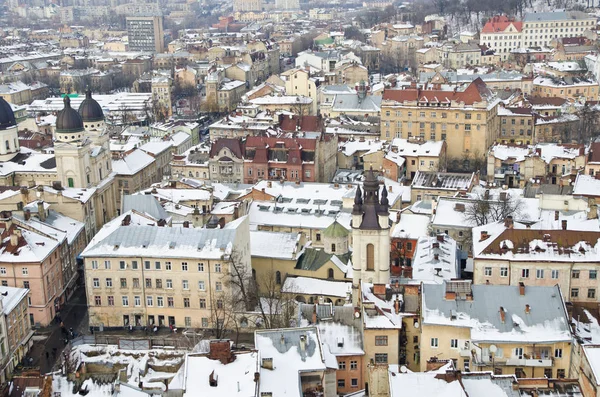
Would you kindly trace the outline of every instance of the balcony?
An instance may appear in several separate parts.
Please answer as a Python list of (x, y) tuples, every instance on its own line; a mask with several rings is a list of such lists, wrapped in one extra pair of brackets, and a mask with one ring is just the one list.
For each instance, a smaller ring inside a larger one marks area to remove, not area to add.
[(515, 171), (512, 167), (500, 167), (502, 168), (497, 168), (494, 170), (494, 174), (495, 178), (503, 179), (506, 176), (512, 175), (516, 175), (518, 176), (520, 174), (519, 171)]
[(526, 358), (512, 357), (506, 360), (506, 366), (533, 367), (550, 367), (554, 364), (552, 358), (542, 358), (538, 359)]

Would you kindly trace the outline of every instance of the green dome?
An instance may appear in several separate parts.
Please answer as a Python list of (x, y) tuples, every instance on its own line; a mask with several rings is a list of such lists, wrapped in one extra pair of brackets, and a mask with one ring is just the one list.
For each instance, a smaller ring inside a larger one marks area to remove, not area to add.
[(347, 237), (349, 233), (349, 231), (336, 220), (328, 227), (322, 232), (325, 237), (334, 238)]

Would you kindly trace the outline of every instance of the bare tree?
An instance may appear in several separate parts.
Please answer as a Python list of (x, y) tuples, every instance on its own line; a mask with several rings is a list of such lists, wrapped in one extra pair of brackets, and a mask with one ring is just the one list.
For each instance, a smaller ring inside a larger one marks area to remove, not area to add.
[(290, 327), (293, 319), (295, 318), (297, 306), (295, 299), (296, 288), (293, 282), (287, 282), (285, 291), (282, 291), (280, 283), (281, 279), (273, 269), (262, 277), (258, 282), (258, 295), (257, 310), (262, 321), (262, 326), (267, 329)]
[(257, 301), (257, 297), (256, 282), (252, 274), (252, 270), (250, 265), (244, 262), (242, 253), (235, 249), (230, 253), (229, 261), (231, 278), (228, 280), (228, 284), (235, 292), (233, 299), (236, 307), (242, 307), (246, 310), (252, 310), (256, 307)]
[(499, 221), (504, 219), (510, 215), (514, 218), (523, 220), (527, 218), (526, 210), (524, 201), (518, 197), (511, 197), (508, 192), (502, 192), (498, 198), (490, 198), (486, 190), (486, 193), (477, 195), (470, 204), (465, 205), (464, 218), (467, 223), (479, 226)]

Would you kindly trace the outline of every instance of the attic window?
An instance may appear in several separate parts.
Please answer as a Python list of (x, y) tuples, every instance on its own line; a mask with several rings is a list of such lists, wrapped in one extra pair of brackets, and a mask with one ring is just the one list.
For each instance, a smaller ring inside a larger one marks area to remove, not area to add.
[(289, 213), (295, 213), (297, 210), (297, 208), (288, 208), (285, 210)]
[(327, 215), (334, 216), (338, 215), (340, 211), (335, 210), (331, 210), (327, 213), (329, 214)]
[(176, 242), (170, 242), (169, 245), (169, 249), (174, 249), (176, 245)]
[(318, 205), (325, 205), (327, 202), (327, 200), (319, 199), (315, 199), (314, 201), (313, 199), (313, 204)]
[(337, 206), (341, 207), (343, 204), (344, 203), (340, 200), (333, 200), (329, 203), (333, 206)]
[(282, 197), (280, 200), (281, 203), (290, 203), (292, 202), (292, 198), (290, 198)]
[(304, 208), (300, 210), (302, 211), (301, 212), (304, 214), (309, 214), (311, 210), (308, 208)]
[(311, 199), (300, 198), (296, 199), (296, 203), (299, 204), (307, 204), (311, 201), (309, 200)]
[(264, 205), (260, 205), (258, 206), (260, 211), (267, 211), (269, 210), (269, 206)]

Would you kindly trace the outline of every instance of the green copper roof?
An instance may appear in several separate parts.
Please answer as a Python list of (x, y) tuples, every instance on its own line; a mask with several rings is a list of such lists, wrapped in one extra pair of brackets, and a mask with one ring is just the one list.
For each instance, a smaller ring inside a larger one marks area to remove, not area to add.
[(323, 236), (328, 237), (334, 238), (343, 237), (347, 237), (349, 233), (347, 229), (335, 220), (329, 227), (327, 227), (323, 232)]

